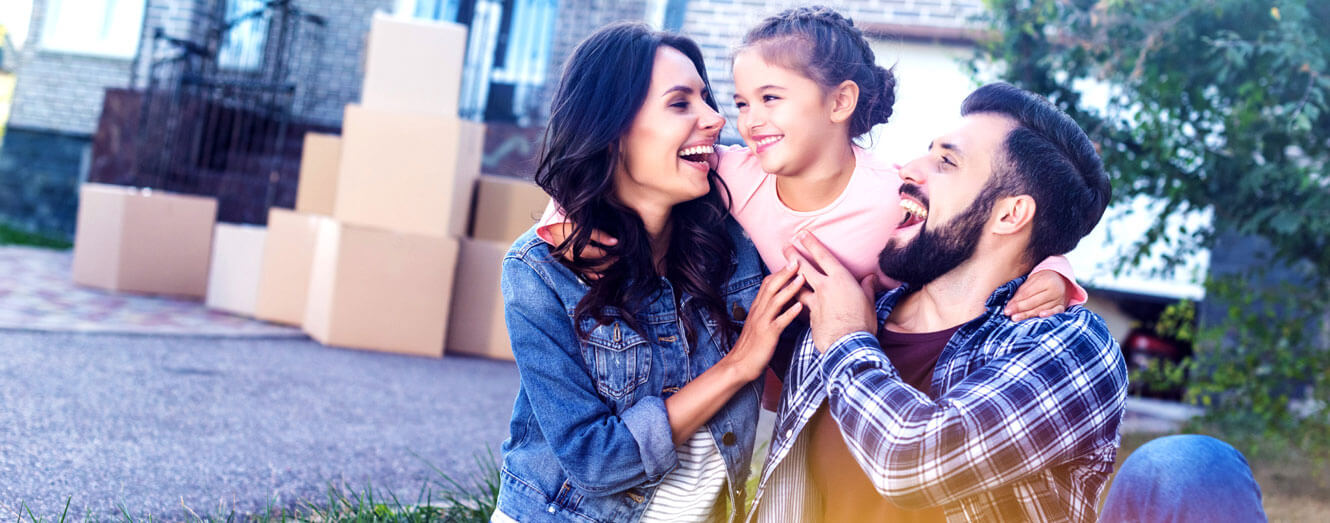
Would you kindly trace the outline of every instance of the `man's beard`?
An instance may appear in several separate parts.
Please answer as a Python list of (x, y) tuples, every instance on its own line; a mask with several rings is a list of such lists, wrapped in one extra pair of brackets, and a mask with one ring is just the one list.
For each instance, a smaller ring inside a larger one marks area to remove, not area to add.
[(964, 212), (934, 230), (929, 229), (927, 221), (922, 225), (915, 239), (902, 246), (899, 239), (891, 238), (879, 256), (879, 268), (889, 277), (917, 289), (954, 269), (972, 257), (997, 197), (997, 190), (990, 181)]

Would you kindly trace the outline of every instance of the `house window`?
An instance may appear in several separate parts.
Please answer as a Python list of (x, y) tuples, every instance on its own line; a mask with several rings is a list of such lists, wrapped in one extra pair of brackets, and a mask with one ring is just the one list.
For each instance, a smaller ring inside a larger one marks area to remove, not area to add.
[(258, 69), (263, 62), (264, 50), (270, 17), (264, 0), (227, 0), (225, 20), (229, 27), (225, 32), (218, 55), (218, 63), (221, 68), (246, 71)]
[(42, 29), (41, 48), (49, 50), (130, 59), (137, 53), (146, 0), (49, 0)]

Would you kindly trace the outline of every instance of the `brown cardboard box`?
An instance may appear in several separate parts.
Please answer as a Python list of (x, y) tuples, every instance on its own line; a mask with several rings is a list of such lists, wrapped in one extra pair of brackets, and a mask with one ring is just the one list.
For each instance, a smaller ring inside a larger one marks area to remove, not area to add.
[(450, 298), (458, 253), (458, 241), (451, 238), (409, 234), (328, 221), (320, 224), (303, 329), (317, 341), (329, 345), (438, 357), (443, 354)]
[(205, 302), (208, 307), (246, 316), (252, 316), (256, 302), (263, 259), (263, 249), (267, 231), (265, 227), (240, 224), (218, 223), (214, 230), (207, 293)]
[(254, 313), (255, 317), (268, 321), (299, 326), (304, 319), (311, 271), (319, 224), (326, 221), (332, 221), (330, 217), (278, 208), (270, 208), (268, 220), (268, 230), (264, 244), (263, 255)]
[(476, 199), (471, 236), (478, 239), (506, 243), (510, 243), (537, 222), (550, 199), (539, 186), (530, 181), (509, 177), (486, 175), (480, 177), (476, 185)]
[[(482, 171), (484, 152), (484, 142), (486, 134), (486, 127), (484, 123), (464, 119), (460, 120), (456, 176), (468, 183), (474, 183)], [(469, 205), (464, 213), (464, 217), (469, 215)]]
[(463, 236), (475, 173), (458, 171), (459, 135), (463, 128), (458, 117), (433, 116), (375, 110), (348, 104), (343, 124), (342, 153), (333, 216), (346, 223), (407, 233), (438, 236)]
[(73, 279), (76, 283), (109, 290), (202, 297), (206, 294), (209, 258), (217, 209), (216, 198), (186, 195), (111, 185), (85, 183), (81, 188), (73, 261)]
[(362, 100), (365, 106), (379, 109), (421, 113), (443, 116), (457, 116), (463, 63), (467, 42), (467, 31), (465, 26), (453, 23), (396, 18), (377, 13), (373, 19), (367, 48)]
[(500, 280), (502, 260), (509, 247), (509, 243), (503, 243), (465, 238), (462, 239), (448, 330), (447, 350), (451, 352), (513, 361), (504, 315), (504, 306), (500, 288)]
[(333, 212), (337, 179), (339, 170), (341, 141), (340, 136), (320, 133), (306, 133), (304, 140), (297, 192), (296, 211), (330, 216)]

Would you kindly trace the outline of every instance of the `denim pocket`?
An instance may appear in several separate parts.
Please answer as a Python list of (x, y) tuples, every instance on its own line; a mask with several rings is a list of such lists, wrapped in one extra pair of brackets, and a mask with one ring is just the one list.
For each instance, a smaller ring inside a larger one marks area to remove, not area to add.
[(604, 395), (616, 398), (623, 398), (648, 380), (651, 367), (651, 348), (645, 338), (628, 328), (619, 321), (615, 321), (611, 324), (598, 326), (591, 332), (588, 340), (594, 356), (594, 371), (598, 392)]

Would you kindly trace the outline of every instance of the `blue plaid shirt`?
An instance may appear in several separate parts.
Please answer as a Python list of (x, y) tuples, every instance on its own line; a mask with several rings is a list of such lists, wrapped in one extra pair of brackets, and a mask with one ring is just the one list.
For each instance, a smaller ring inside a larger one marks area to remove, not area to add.
[[(943, 507), (949, 521), (1095, 521), (1098, 496), (1114, 465), (1125, 401), (1128, 377), (1121, 351), (1099, 316), (1080, 306), (1047, 318), (1013, 322), (1001, 312), (1024, 278), (1000, 286), (986, 302), (986, 313), (960, 327), (943, 349), (933, 373), (930, 395), (904, 384), (872, 334), (861, 332), (845, 335), (820, 355), (807, 333), (797, 348), (785, 382), (772, 441), (755, 500), (757, 521), (814, 521), (822, 513), (820, 502), (804, 466), (808, 438), (799, 436), (825, 399), (853, 456), (881, 494), (901, 508)], [(908, 290), (904, 286), (879, 296), (876, 306), (880, 326)]]

